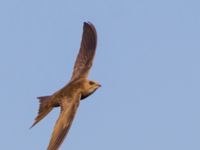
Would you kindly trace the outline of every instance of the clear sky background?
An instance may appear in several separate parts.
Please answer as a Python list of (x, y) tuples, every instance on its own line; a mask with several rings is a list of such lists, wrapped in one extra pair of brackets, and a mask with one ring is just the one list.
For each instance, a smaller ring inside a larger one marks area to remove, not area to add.
[(19, 0), (0, 1), (0, 95), (1, 99), (0, 112), (1, 123), (0, 128), (0, 148), (6, 150), (46, 150), (54, 124), (59, 114), (59, 108), (55, 110), (30, 131), (29, 128), (37, 114), (38, 104), (37, 96), (42, 96), (51, 94), (65, 85), (70, 78), (74, 62), (79, 49), (82, 32), (83, 21), (90, 21), (96, 26), (98, 33), (98, 45), (95, 60), (89, 78), (101, 83), (102, 87), (86, 100), (82, 101), (71, 129), (60, 150), (77, 150), (81, 149), (88, 150), (200, 150), (200, 2), (196, 0), (125, 0), (121, 1), (111, 0), (86, 0), (82, 1), (74, 0), (37, 0), (31, 1)]

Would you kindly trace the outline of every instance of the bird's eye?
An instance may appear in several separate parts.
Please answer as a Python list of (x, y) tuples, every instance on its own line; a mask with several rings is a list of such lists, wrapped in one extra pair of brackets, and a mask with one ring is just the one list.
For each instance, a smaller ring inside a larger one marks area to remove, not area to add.
[(95, 83), (91, 81), (90, 80), (89, 84), (92, 85)]

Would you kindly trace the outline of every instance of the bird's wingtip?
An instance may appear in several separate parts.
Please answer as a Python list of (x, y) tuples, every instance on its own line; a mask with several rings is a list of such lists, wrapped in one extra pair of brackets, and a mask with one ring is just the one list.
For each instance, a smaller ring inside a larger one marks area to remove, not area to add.
[(89, 21), (83, 23), (84, 25), (84, 27), (89, 27), (87, 26), (91, 27), (94, 27), (93, 23), (92, 23)]
[(37, 122), (35, 120), (34, 123), (28, 128), (31, 129), (35, 126)]

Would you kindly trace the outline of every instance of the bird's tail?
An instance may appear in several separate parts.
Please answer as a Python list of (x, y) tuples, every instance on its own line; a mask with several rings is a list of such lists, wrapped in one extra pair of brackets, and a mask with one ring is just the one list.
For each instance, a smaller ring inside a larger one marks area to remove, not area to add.
[(36, 117), (34, 122), (30, 128), (32, 128), (34, 126), (48, 114), (53, 108), (50, 104), (49, 106), (49, 101), (51, 96), (41, 96), (43, 97), (38, 97), (40, 105), (39, 104), (39, 109), (37, 117)]

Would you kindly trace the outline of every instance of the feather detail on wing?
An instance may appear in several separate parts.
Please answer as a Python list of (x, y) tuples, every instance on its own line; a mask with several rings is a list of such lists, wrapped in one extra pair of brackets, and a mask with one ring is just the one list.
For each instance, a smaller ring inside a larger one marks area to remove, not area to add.
[(82, 38), (80, 49), (74, 66), (74, 70), (73, 71), (71, 80), (73, 80), (77, 78), (84, 77), (86, 78), (88, 75), (90, 69), (92, 65), (93, 60), (95, 53), (97, 42), (97, 35), (95, 27), (91, 23), (87, 22), (88, 23), (84, 22)]
[(60, 115), (54, 127), (54, 131), (53, 131), (49, 145), (47, 150), (57, 150), (63, 141), (67, 134), (71, 125), (77, 110), (78, 106), (79, 106), (80, 98), (81, 97), (80, 94), (78, 94), (72, 98), (70, 98), (64, 97), (66, 98), (62, 100), (61, 106), (61, 110)]

